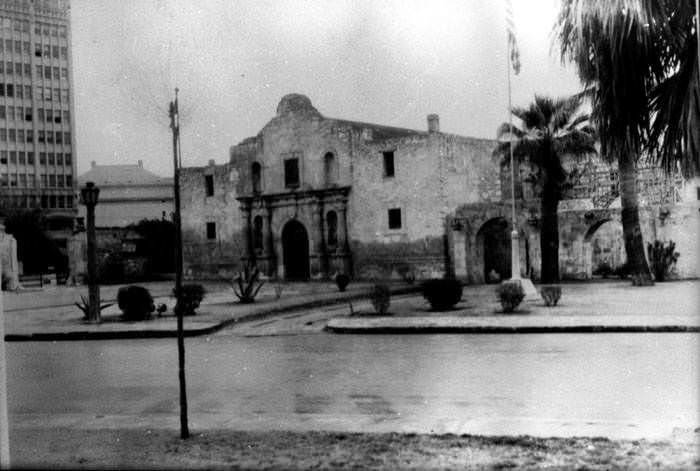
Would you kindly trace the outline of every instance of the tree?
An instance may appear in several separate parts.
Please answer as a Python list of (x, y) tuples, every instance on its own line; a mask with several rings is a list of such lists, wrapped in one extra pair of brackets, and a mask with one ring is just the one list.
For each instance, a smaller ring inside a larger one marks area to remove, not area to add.
[(655, 41), (661, 44), (659, 58), (664, 66), (664, 74), (652, 94), (650, 104), (653, 118), (650, 145), (651, 155), (658, 160), (667, 172), (674, 172), (679, 162), (683, 175), (689, 177), (700, 175), (700, 70), (698, 49), (700, 41), (698, 34), (698, 18), (690, 0), (682, 1), (661, 1), (658, 6), (659, 17), (654, 17), (654, 24), (661, 26), (651, 30), (650, 34), (656, 35)]
[(530, 179), (534, 184), (540, 200), (541, 213), (540, 236), (541, 260), (541, 282), (546, 283), (555, 283), (559, 281), (559, 262), (558, 258), (559, 242), (557, 209), (564, 192), (570, 185), (570, 179), (575, 171), (567, 172), (563, 164), (563, 158), (567, 155), (576, 159), (596, 152), (595, 147), (595, 133), (588, 123), (589, 115), (579, 113), (582, 101), (582, 95), (556, 99), (536, 95), (534, 102), (526, 108), (513, 107), (512, 114), (520, 120), (521, 126), (502, 124), (498, 130), (499, 144), (495, 151), (506, 160), (510, 154), (510, 140), (513, 140), (513, 156), (518, 162), (529, 163), (531, 172)]
[(66, 256), (61, 251), (55, 242), (49, 238), (45, 231), (46, 223), (40, 211), (25, 210), (10, 213), (4, 223), (6, 232), (14, 236), (17, 242), (17, 257), (23, 264), (24, 273), (46, 273), (48, 268), (52, 266), (59, 270), (67, 270)]
[(143, 237), (143, 245), (140, 249), (141, 252), (148, 255), (152, 272), (165, 273), (173, 272), (175, 268), (175, 226), (172, 221), (164, 219), (144, 219), (130, 226), (130, 227)]
[(602, 158), (610, 162), (617, 162), (619, 170), (622, 221), (629, 271), (635, 285), (653, 284), (646, 256), (639, 219), (638, 200), (636, 189), (636, 164), (648, 145), (651, 132), (651, 117), (649, 101), (660, 77), (664, 76), (662, 45), (649, 31), (659, 27), (655, 19), (663, 17), (664, 0), (564, 0), (558, 17), (557, 32), (563, 60), (570, 60), (576, 64), (580, 78), (589, 87), (593, 108), (591, 119), (599, 134)]

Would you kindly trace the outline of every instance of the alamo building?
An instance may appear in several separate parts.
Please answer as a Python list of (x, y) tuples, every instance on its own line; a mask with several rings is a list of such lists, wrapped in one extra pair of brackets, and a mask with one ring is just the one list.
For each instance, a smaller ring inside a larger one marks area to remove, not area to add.
[[(421, 279), (451, 275), (470, 283), (484, 283), (492, 277), (510, 278), (510, 170), (493, 154), (497, 141), (441, 133), (438, 114), (427, 115), (426, 130), (420, 131), (324, 117), (305, 95), (293, 94), (282, 97), (274, 117), (256, 134), (231, 147), (228, 163), (218, 165), (212, 160), (207, 166), (181, 169), (182, 213), (185, 275), (193, 278), (229, 278), (249, 262), (255, 263), (268, 277), (289, 280), (324, 279), (343, 272), (357, 279), (390, 279), (411, 275)], [(617, 172), (593, 157), (582, 164), (586, 166), (581, 178), (559, 207), (561, 277), (587, 280), (601, 265), (618, 266), (625, 262), (617, 185)], [(639, 166), (640, 216), (645, 242), (673, 240), (680, 255), (675, 272), (676, 277), (700, 277), (700, 191), (698, 182), (665, 175), (657, 168)], [(526, 165), (517, 165), (515, 192), (523, 274), (539, 278), (539, 204), (526, 177)]]

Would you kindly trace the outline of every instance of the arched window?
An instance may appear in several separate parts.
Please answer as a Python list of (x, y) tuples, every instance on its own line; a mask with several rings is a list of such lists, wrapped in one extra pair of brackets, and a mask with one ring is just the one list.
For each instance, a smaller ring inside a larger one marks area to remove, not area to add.
[(259, 162), (253, 162), (251, 170), (252, 177), (253, 193), (260, 193), (262, 185), (262, 168)]
[(257, 252), (263, 252), (263, 221), (262, 217), (258, 215), (254, 218), (253, 225), (253, 240), (254, 250)]
[(327, 246), (330, 248), (335, 248), (338, 242), (337, 231), (337, 226), (338, 222), (337, 213), (334, 211), (329, 211), (326, 216), (327, 230)]
[(330, 186), (337, 182), (337, 176), (338, 172), (336, 159), (334, 153), (329, 152), (324, 155), (324, 182), (325, 186)]

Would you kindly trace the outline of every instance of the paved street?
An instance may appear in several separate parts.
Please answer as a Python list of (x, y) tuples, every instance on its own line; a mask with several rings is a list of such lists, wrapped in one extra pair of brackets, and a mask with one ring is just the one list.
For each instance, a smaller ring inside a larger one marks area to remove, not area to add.
[[(679, 430), (688, 431), (698, 426), (697, 388), (700, 381), (697, 362), (700, 340), (698, 334), (603, 334), (339, 336), (320, 332), (322, 311), (286, 315), (292, 335), (246, 337), (264, 333), (266, 320), (206, 337), (187, 339), (187, 362), (190, 415), (193, 428), (274, 429), (309, 430), (450, 432), (454, 433), (559, 435), (602, 435), (618, 438), (664, 438)], [(152, 427), (178, 427), (178, 405), (175, 340), (155, 339), (90, 342), (7, 343), (10, 417), (12, 428), (53, 425), (81, 428)], [(299, 334), (298, 326), (306, 327), (308, 334)], [(278, 324), (276, 334), (286, 333)]]

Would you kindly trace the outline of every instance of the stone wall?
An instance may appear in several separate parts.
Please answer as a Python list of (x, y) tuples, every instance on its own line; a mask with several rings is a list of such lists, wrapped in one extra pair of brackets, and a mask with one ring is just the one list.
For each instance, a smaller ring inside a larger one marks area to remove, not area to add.
[[(243, 231), (244, 226), (241, 217), (235, 189), (239, 181), (238, 171), (230, 164), (216, 165), (211, 161), (209, 166), (203, 167), (182, 169), (180, 177), (184, 270), (185, 278), (221, 278), (230, 279), (240, 268), (240, 257), (245, 253)], [(214, 196), (206, 196), (205, 175), (212, 175), (214, 184)], [(207, 238), (207, 223), (214, 223), (216, 232), (213, 239)]]

